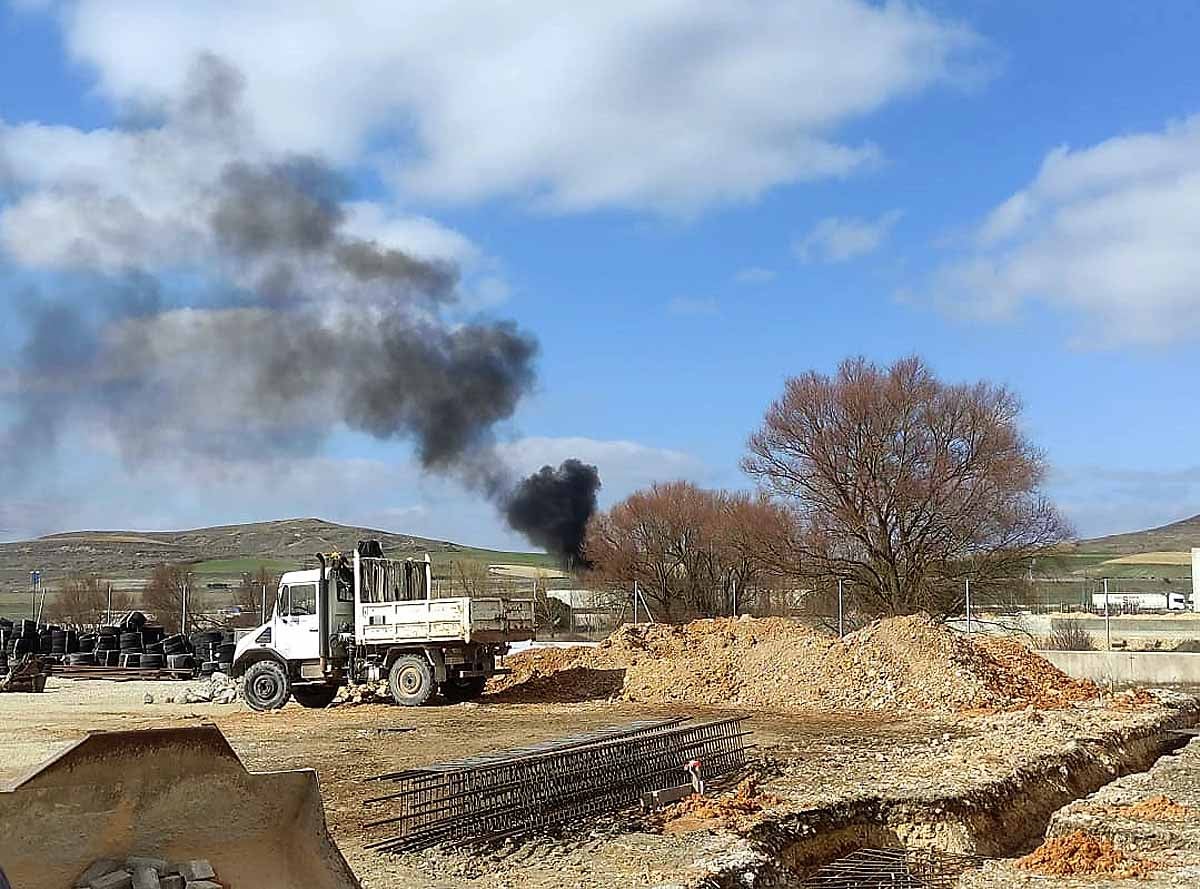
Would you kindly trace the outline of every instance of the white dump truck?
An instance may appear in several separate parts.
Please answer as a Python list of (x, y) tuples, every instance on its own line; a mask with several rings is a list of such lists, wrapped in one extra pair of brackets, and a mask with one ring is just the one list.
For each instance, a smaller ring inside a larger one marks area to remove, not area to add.
[(499, 672), (496, 662), (514, 642), (534, 639), (534, 602), (530, 599), (495, 597), (433, 597), (430, 558), (395, 560), (385, 558), (377, 541), (359, 542), (352, 556), (318, 554), (319, 568), (284, 573), (270, 620), (243, 637), (234, 650), (233, 676), (244, 678), (244, 697), (252, 708), (263, 711), (282, 707), (290, 697), (305, 707), (324, 707), (332, 701), (341, 685), (387, 680), (394, 700), (409, 707), (424, 704), (437, 693), (457, 702), (481, 695), (487, 678)]

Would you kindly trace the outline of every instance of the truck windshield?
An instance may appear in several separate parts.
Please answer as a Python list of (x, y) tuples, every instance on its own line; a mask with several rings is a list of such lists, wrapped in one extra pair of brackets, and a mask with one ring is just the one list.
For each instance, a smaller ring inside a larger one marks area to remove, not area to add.
[(281, 613), (285, 615), (311, 615), (316, 613), (316, 584), (309, 583), (307, 584), (292, 584), (285, 586), (281, 592)]

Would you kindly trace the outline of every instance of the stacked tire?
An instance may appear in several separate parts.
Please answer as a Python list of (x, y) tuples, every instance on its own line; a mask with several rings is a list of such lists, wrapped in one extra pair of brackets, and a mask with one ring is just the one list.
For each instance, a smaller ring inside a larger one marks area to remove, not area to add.
[(114, 667), (119, 666), (121, 653), (120, 648), (120, 631), (118, 627), (101, 627), (97, 634), (94, 652), (94, 658), (96, 666), (105, 666)]
[(163, 637), (159, 644), (166, 666), (172, 669), (194, 669), (196, 662), (193, 656), (187, 640), (181, 633)]
[(206, 631), (192, 635), (192, 646), (201, 675), (210, 675), (215, 671), (229, 672), (232, 668), (233, 654), (236, 647), (233, 640), (233, 634), (221, 631)]

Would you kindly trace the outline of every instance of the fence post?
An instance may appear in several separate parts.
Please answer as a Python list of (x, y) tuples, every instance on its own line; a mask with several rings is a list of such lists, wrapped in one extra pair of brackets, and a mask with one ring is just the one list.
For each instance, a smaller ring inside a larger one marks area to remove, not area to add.
[(843, 579), (838, 578), (838, 632), (839, 638), (844, 637), (844, 600)]
[(1106, 649), (1111, 651), (1112, 647), (1109, 600), (1109, 589), (1108, 578), (1103, 578), (1104, 602), (1105, 627), (1106, 635)]

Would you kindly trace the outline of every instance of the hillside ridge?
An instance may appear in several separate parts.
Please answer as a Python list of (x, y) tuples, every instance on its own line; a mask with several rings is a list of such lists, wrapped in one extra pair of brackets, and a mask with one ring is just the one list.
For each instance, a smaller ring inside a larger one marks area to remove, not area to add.
[(367, 538), (380, 539), (386, 554), (398, 557), (428, 552), (439, 562), (460, 553), (478, 558), (494, 554), (497, 562), (512, 554), (452, 542), (362, 526), (345, 525), (314, 517), (306, 517), (165, 531), (102, 529), (59, 532), (28, 540), (0, 543), (0, 584), (5, 589), (28, 587), (29, 571), (36, 567), (57, 578), (73, 573), (93, 573), (108, 577), (144, 577), (160, 563), (196, 563), (217, 560), (255, 559), (299, 566), (317, 552), (350, 551), (358, 540)]
[(1079, 551), (1110, 554), (1115, 556), (1151, 552), (1172, 552), (1187, 551), (1194, 547), (1200, 547), (1200, 514), (1153, 528), (1104, 536), (1079, 541), (1077, 547)]

